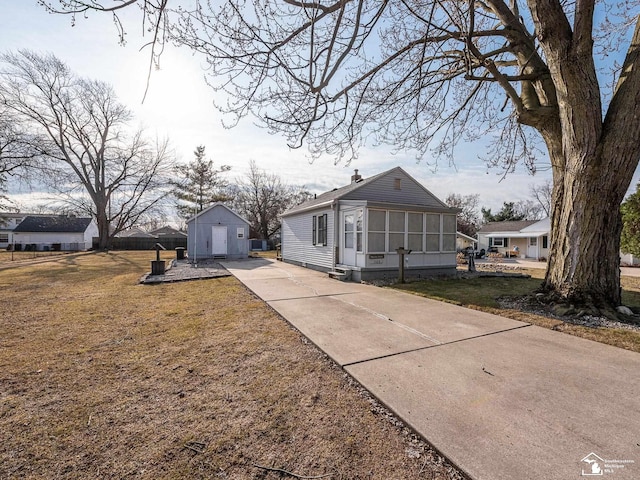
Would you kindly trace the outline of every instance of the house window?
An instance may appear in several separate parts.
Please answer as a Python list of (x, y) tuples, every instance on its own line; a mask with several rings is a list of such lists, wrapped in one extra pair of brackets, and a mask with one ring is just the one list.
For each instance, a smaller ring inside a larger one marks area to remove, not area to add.
[(542, 237), (542, 248), (544, 249), (548, 248), (548, 235), (547, 237), (546, 235)]
[(508, 238), (497, 237), (495, 238), (490, 238), (489, 241), (489, 246), (492, 247), (507, 247), (508, 243)]
[(315, 245), (327, 246), (327, 213), (322, 215), (314, 216), (312, 218), (312, 244)]
[(389, 237), (388, 252), (395, 252), (399, 248), (405, 248), (405, 212), (389, 211)]
[(237, 227), (237, 238), (240, 239), (244, 239), (245, 237), (245, 232), (244, 227)]
[(356, 249), (359, 253), (363, 251), (363, 210), (361, 209), (356, 212)]
[(426, 252), (436, 252), (440, 251), (440, 214), (426, 214)]
[(397, 190), (401, 190), (401, 178), (395, 178), (394, 181), (394, 189)]
[(419, 213), (408, 213), (408, 248), (414, 252), (418, 252), (423, 250), (423, 214)]
[(386, 225), (386, 212), (379, 210), (368, 210), (368, 239), (367, 252), (382, 253), (386, 251), (385, 245)]
[(455, 252), (456, 248), (456, 223), (457, 223), (455, 215), (443, 215), (443, 237), (442, 250), (448, 252)]
[(8, 237), (8, 233), (0, 233), (0, 243), (8, 243), (9, 239)]

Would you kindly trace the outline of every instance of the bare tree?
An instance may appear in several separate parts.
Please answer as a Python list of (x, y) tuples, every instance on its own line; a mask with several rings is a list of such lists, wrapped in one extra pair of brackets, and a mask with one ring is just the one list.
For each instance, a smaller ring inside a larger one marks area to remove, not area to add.
[(515, 203), (515, 208), (518, 213), (522, 216), (524, 220), (540, 220), (544, 217), (544, 213), (543, 209), (539, 203), (531, 199), (521, 200)]
[(457, 216), (458, 220), (457, 225), (458, 231), (474, 238), (480, 225), (481, 221), (478, 208), (479, 206), (479, 194), (462, 195), (460, 194), (450, 193), (444, 202), (449, 206), (458, 208), (462, 211)]
[(535, 201), (537, 201), (542, 211), (546, 217), (551, 217), (551, 205), (553, 189), (553, 184), (551, 180), (544, 181), (544, 183), (530, 186), (530, 192)]
[[(230, 93), (230, 103), (221, 108), (240, 117), (252, 112), (274, 130), (284, 132), (292, 146), (308, 145), (316, 153), (324, 152), (350, 159), (367, 138), (392, 143), (399, 149), (415, 149), (420, 157), (431, 151), (451, 159), (457, 142), (494, 136), (489, 157), (509, 170), (520, 160), (535, 171), (537, 155), (532, 139), (543, 138), (553, 173), (549, 264), (543, 286), (548, 293), (569, 301), (608, 305), (620, 303), (619, 252), (622, 224), (618, 209), (640, 158), (640, 117), (636, 111), (640, 100), (640, 6), (637, 0), (615, 4), (590, 0), (567, 2), (552, 0), (461, 2), (457, 1), (381, 2), (372, 0), (308, 1), (290, 0), (279, 2), (230, 0), (222, 4), (201, 1), (178, 3), (175, 10), (169, 10), (166, 2), (140, 2), (146, 19), (179, 43), (204, 54), (209, 62), (212, 86)], [(609, 54), (619, 51), (624, 56), (609, 74), (597, 70), (595, 53)], [(98, 3), (67, 0), (58, 2), (57, 9), (68, 12), (107, 8)], [(604, 18), (605, 29), (596, 30), (596, 18)], [(602, 89), (597, 73), (605, 77)]]
[(0, 55), (0, 98), (4, 107), (11, 111), (33, 135), (37, 135), (43, 160), (38, 166), (44, 181), (73, 208), (88, 213), (96, 219), (99, 231), (99, 249), (108, 248), (112, 236), (137, 222), (139, 218), (161, 204), (167, 193), (166, 173), (171, 165), (171, 155), (167, 141), (151, 144), (140, 131), (128, 134), (132, 114), (126, 107), (118, 102), (112, 88), (103, 82), (82, 79), (73, 74), (64, 63), (51, 54), (43, 56), (27, 51)]
[(268, 240), (273, 238), (280, 230), (280, 220), (279, 215), (288, 209), (310, 198), (311, 194), (302, 187), (289, 186), (278, 175), (264, 171), (252, 160), (246, 177), (239, 179), (236, 184), (232, 186), (230, 190), (234, 198), (233, 203), (234, 209), (241, 215), (248, 220), (253, 230), (260, 238)]
[(28, 169), (38, 157), (41, 149), (33, 135), (24, 130), (23, 126), (10, 109), (0, 103), (0, 211), (5, 211), (9, 209), (15, 208), (6, 195), (9, 177), (15, 177), (24, 178)]

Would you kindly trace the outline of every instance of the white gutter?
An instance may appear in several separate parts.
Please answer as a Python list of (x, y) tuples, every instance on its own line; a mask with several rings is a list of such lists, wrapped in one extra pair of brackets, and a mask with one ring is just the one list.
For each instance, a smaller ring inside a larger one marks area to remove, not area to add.
[(334, 211), (334, 239), (332, 257), (332, 271), (334, 271), (337, 263), (336, 254), (336, 247), (338, 243), (340, 236), (340, 221), (338, 213), (339, 213), (339, 201), (334, 199), (331, 206)]

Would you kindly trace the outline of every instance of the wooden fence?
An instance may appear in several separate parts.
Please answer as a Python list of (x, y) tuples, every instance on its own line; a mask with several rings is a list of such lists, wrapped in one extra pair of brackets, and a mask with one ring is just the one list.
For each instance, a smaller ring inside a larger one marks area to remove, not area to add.
[[(178, 247), (187, 248), (187, 238), (160, 238), (138, 237), (116, 237), (112, 239), (111, 249), (116, 250), (150, 250), (155, 249), (155, 245), (159, 243), (167, 250), (173, 250)], [(93, 248), (98, 250), (98, 237), (93, 237)]]

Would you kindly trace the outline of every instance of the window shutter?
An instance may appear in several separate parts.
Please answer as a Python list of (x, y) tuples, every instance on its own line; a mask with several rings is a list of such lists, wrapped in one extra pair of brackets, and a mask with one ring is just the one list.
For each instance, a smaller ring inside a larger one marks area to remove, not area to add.
[(323, 237), (322, 242), (323, 246), (326, 246), (327, 244), (327, 229), (328, 231), (327, 224), (327, 214), (324, 214), (323, 217)]
[(318, 217), (314, 216), (312, 218), (312, 244), (315, 245), (316, 245), (317, 224), (317, 218)]

